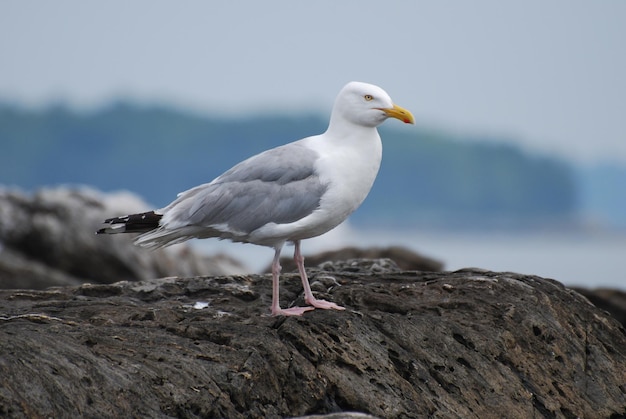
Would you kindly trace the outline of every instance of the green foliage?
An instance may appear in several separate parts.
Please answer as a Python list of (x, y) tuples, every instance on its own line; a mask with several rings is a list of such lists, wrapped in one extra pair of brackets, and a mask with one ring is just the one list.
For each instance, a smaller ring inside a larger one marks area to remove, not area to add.
[[(265, 149), (325, 131), (325, 118), (308, 115), (286, 116), (272, 115), (226, 119), (211, 118), (160, 107), (142, 107), (119, 103), (90, 114), (78, 114), (61, 107), (38, 111), (21, 110), (7, 105), (0, 106), (0, 183), (30, 189), (52, 184), (89, 184), (104, 190), (128, 189), (137, 193), (156, 206), (164, 206), (180, 191), (211, 180), (236, 163)], [(426, 129), (404, 126), (396, 127), (391, 120), (381, 131), (385, 148), (382, 168), (372, 192), (364, 205), (352, 218), (356, 223), (385, 222), (409, 218), (414, 222), (438, 225), (468, 224), (485, 225), (498, 219), (513, 223), (537, 219), (554, 219), (574, 216), (577, 206), (577, 186), (570, 166), (556, 159), (527, 155), (518, 148), (478, 139), (455, 137)]]
[(552, 217), (573, 217), (577, 207), (577, 188), (572, 167), (556, 159), (529, 155), (514, 146), (482, 140), (449, 137), (444, 134), (425, 130), (410, 135), (406, 130), (384, 130), (385, 144), (383, 166), (370, 197), (377, 209), (382, 211), (382, 206), (405, 209), (409, 217), (417, 219), (429, 219), (436, 223), (459, 222), (458, 218), (464, 218), (466, 222), (477, 223), (500, 220), (511, 223), (541, 218), (546, 220)]

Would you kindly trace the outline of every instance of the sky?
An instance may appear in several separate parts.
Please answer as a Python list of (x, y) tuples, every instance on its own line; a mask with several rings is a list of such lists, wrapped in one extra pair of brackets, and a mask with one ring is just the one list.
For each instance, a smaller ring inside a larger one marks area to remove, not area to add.
[(121, 98), (143, 103), (169, 104), (205, 114), (217, 113), (242, 118), (251, 113), (300, 110), (329, 113), (335, 96), (346, 82), (356, 80), (378, 84), (389, 92), (395, 102), (413, 111), (419, 125), (467, 134), (499, 137), (531, 150), (555, 154), (577, 162), (612, 161), (626, 166), (626, 2), (618, 0), (589, 1), (571, 0), (378, 1), (368, 0), (301, 2), (297, 1), (249, 0), (228, 2), (147, 0), (94, 2), (79, 0), (57, 0), (53, 2), (12, 1), (0, 2), (0, 101), (38, 108), (63, 102), (78, 110), (90, 110)]

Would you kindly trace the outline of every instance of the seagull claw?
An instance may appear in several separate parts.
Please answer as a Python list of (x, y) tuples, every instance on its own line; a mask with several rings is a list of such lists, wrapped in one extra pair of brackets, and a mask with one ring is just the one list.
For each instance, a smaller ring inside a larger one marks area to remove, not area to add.
[(272, 316), (300, 316), (304, 313), (308, 311), (311, 311), (315, 309), (315, 307), (291, 307), (293, 308), (283, 309), (279, 309), (272, 312)]
[(345, 307), (340, 306), (332, 302), (331, 302), (324, 300), (318, 299), (315, 299), (311, 300), (306, 300), (306, 303), (316, 308), (325, 309), (345, 310)]

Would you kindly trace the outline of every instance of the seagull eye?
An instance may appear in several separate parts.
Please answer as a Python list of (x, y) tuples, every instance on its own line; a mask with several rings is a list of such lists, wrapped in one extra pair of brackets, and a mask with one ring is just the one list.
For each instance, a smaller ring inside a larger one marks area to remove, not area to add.
[(370, 101), (373, 100), (373, 96), (368, 94), (366, 94), (365, 96), (364, 94), (364, 98), (366, 101)]

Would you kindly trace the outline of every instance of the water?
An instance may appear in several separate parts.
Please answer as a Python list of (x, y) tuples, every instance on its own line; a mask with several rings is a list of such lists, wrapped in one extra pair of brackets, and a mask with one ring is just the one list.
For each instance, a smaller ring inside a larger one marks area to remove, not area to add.
[[(350, 246), (366, 247), (400, 245), (407, 247), (424, 255), (443, 261), (447, 270), (454, 270), (466, 267), (475, 267), (497, 271), (507, 271), (536, 275), (557, 280), (568, 286), (581, 286), (589, 288), (612, 288), (626, 290), (626, 274), (624, 268), (626, 257), (626, 234), (610, 233), (553, 233), (537, 232), (515, 233), (470, 233), (357, 230), (345, 224), (323, 236), (302, 242), (304, 255)], [(195, 241), (194, 246), (207, 253), (226, 253), (241, 261), (253, 272), (259, 272), (270, 264), (274, 250), (252, 245), (235, 244), (213, 240)], [(292, 254), (292, 248), (286, 247), (282, 253), (286, 256)]]

